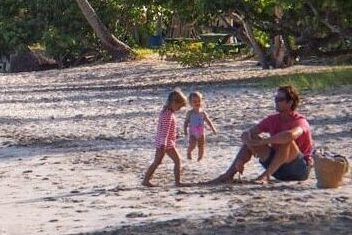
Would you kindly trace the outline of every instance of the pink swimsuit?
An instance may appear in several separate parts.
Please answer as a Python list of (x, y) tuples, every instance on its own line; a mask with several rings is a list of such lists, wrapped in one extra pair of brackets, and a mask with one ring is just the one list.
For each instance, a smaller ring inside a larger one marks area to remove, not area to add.
[(204, 123), (204, 113), (202, 112), (196, 113), (198, 112), (191, 112), (190, 117), (190, 121), (189, 125), (190, 135), (191, 135), (197, 138), (198, 138), (205, 134), (204, 133), (205, 126)]

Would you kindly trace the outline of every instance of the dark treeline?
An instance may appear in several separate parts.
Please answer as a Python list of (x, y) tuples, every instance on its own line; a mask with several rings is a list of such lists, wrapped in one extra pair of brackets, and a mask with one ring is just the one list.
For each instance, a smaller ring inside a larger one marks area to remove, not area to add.
[[(30, 48), (42, 50), (62, 67), (71, 66), (91, 60), (106, 58), (117, 60), (124, 60), (133, 58), (133, 52), (130, 48), (147, 46), (149, 37), (153, 35), (172, 36), (175, 19), (190, 30), (178, 36), (189, 37), (196, 37), (203, 32), (226, 32), (236, 37), (253, 50), (263, 68), (276, 67), (284, 67), (292, 65), (298, 57), (307, 56), (334, 56), (350, 54), (352, 50), (352, 2), (348, 0), (259, 0), (255, 1), (243, 0), (156, 0), (150, 1), (128, 0), (45, 0), (25, 1), (1, 0), (0, 13), (0, 55), (5, 56)], [(213, 24), (219, 20), (223, 21), (221, 25)]]

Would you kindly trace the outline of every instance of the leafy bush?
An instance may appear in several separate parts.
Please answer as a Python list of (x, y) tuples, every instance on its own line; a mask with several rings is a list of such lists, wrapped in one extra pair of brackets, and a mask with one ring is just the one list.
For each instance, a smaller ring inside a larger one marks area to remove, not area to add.
[(136, 54), (136, 58), (138, 59), (142, 59), (147, 58), (150, 56), (154, 55), (156, 52), (155, 50), (147, 48), (133, 48), (134, 53)]
[(187, 42), (181, 41), (179, 42), (169, 43), (164, 45), (160, 48), (158, 52), (160, 57), (163, 59), (171, 60), (175, 60), (183, 66), (188, 67), (198, 67), (211, 66), (209, 65), (217, 60), (222, 59), (226, 56), (225, 55), (222, 49), (215, 44), (205, 44), (201, 42)]

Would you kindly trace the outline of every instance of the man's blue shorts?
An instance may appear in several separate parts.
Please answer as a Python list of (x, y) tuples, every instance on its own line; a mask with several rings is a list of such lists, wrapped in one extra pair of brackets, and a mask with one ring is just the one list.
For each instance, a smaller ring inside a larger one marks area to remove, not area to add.
[[(307, 166), (306, 162), (302, 153), (300, 153), (295, 160), (291, 161), (290, 163), (286, 163), (281, 166), (273, 175), (276, 179), (286, 181), (302, 181), (307, 179), (309, 175), (310, 169), (311, 168)], [(260, 162), (265, 169), (267, 169), (272, 161), (274, 157), (276, 151), (272, 148), (269, 156), (268, 159), (263, 162), (261, 160)]]

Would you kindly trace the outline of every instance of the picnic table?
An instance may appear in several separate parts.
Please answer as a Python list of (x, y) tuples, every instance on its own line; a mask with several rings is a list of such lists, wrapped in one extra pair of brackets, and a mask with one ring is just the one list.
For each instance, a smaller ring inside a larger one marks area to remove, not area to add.
[(222, 41), (228, 34), (218, 33), (204, 33), (206, 34), (201, 34), (199, 35), (203, 42), (206, 43), (217, 43)]
[(165, 38), (165, 42), (170, 43), (174, 43), (189, 42), (200, 42), (200, 40), (196, 38), (189, 38), (183, 37), (179, 37), (177, 38)]
[(225, 54), (232, 53), (237, 53), (239, 52), (241, 48), (245, 47), (245, 44), (241, 42), (238, 41), (236, 37), (233, 36), (234, 42), (232, 43), (228, 43), (224, 42), (224, 39), (229, 36), (229, 34), (221, 33), (207, 33), (205, 34), (200, 34), (200, 36), (202, 40), (205, 44), (211, 43), (215, 43), (219, 44), (217, 46), (223, 50)]
[(233, 43), (227, 43), (223, 41), (228, 37), (229, 37), (229, 34), (221, 33), (204, 33), (206, 34), (201, 34), (200, 33), (199, 38), (189, 38), (185, 37), (171, 38), (165, 38), (165, 42), (168, 43), (174, 43), (179, 44), (185, 42), (185, 43), (198, 42), (203, 42), (206, 47), (211, 43), (215, 43), (216, 47), (221, 49), (225, 54), (239, 53), (240, 49), (246, 46), (246, 45), (238, 41), (236, 37), (233, 37), (234, 41)]

